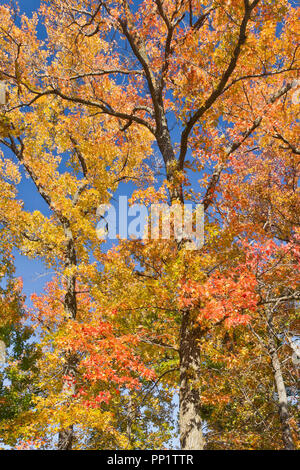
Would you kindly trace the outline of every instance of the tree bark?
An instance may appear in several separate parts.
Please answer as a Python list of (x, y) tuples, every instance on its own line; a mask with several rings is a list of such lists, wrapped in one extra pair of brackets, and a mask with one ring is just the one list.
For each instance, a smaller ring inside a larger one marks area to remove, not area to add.
[[(71, 354), (67, 351), (65, 355), (65, 362), (63, 370), (63, 374), (65, 378), (62, 385), (62, 391), (64, 395), (74, 395), (76, 391), (75, 381), (77, 364), (77, 355)], [(72, 274), (66, 277), (66, 291), (64, 301), (64, 307), (66, 318), (73, 321), (77, 315), (76, 283), (76, 278), (74, 274)], [(72, 268), (77, 266), (77, 260), (74, 240), (70, 225), (68, 221), (64, 219), (63, 224), (66, 240), (66, 257), (65, 268)], [(73, 439), (74, 435), (74, 429), (72, 425), (64, 429), (61, 429), (59, 433), (58, 441), (57, 450), (72, 450)]]
[[(199, 385), (201, 360), (200, 362), (199, 330), (194, 324), (189, 309), (185, 309), (183, 312), (180, 329), (180, 345), (179, 349), (180, 361), (180, 381), (179, 404), (179, 418), (180, 442), (182, 450), (203, 450), (205, 443), (202, 431), (201, 404), (201, 398)], [(170, 183), (170, 187), (169, 191), (171, 204), (176, 201), (182, 204), (184, 203), (182, 184), (177, 181), (178, 161), (176, 162), (169, 145), (169, 139), (164, 140), (163, 137), (160, 142), (164, 141), (165, 145), (161, 145), (161, 150), (165, 150), (164, 158), (168, 180)], [(185, 247), (178, 242), (178, 251)]]
[(59, 432), (59, 436), (57, 448), (59, 450), (72, 450), (73, 438), (73, 426), (69, 426), (68, 428), (64, 429)]
[(180, 378), (179, 415), (180, 437), (181, 449), (186, 450), (203, 450), (205, 443), (202, 430), (201, 407), (201, 400), (199, 384), (201, 360), (200, 359), (200, 350), (197, 335), (197, 329), (194, 328), (190, 320), (190, 313), (187, 309), (183, 314), (180, 336)]
[(270, 346), (269, 351), (271, 356), (272, 366), (273, 367), (275, 383), (278, 396), (279, 406), (279, 413), (282, 429), (282, 437), (284, 445), (284, 450), (294, 450), (295, 448), (294, 444), (291, 430), (289, 422), (288, 401), (287, 396), (286, 389), (282, 373), (281, 366), (272, 332), (270, 330), (270, 338), (269, 342)]

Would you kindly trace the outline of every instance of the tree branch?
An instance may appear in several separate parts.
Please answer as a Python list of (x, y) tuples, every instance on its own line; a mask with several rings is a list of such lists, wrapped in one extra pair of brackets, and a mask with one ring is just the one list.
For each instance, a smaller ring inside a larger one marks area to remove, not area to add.
[[(241, 139), (237, 141), (232, 143), (226, 150), (225, 155), (225, 161), (219, 163), (214, 171), (210, 181), (207, 188), (206, 193), (204, 197), (202, 202), (205, 210), (209, 207), (212, 202), (214, 193), (222, 172), (226, 166), (227, 161), (229, 156), (242, 145), (249, 136), (253, 133), (256, 128), (258, 128), (262, 121), (265, 113), (258, 118), (254, 121), (252, 125), (249, 129), (245, 131)], [(285, 85), (279, 90), (271, 96), (267, 102), (267, 104), (272, 104), (278, 99), (284, 95), (294, 86), (292, 82)]]
[(181, 138), (179, 161), (179, 169), (183, 170), (184, 162), (186, 156), (189, 136), (195, 124), (213, 104), (221, 94), (225, 87), (237, 64), (241, 49), (246, 40), (246, 31), (248, 22), (251, 14), (256, 5), (259, 3), (259, 0), (254, 0), (251, 5), (245, 0), (245, 13), (240, 27), (238, 40), (233, 52), (231, 60), (227, 68), (223, 74), (219, 83), (205, 102), (190, 118), (187, 123), (185, 128), (182, 133)]

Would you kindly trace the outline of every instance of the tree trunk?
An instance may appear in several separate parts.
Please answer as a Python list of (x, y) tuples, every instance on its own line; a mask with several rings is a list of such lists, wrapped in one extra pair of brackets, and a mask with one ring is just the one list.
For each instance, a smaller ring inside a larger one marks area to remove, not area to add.
[[(199, 331), (194, 325), (190, 315), (190, 311), (187, 309), (183, 312), (180, 330), (180, 381), (179, 404), (179, 418), (180, 442), (182, 450), (203, 450), (205, 443), (202, 431), (201, 404), (201, 398), (199, 386), (200, 372), (200, 348), (197, 335)], [(165, 150), (164, 159), (166, 167), (167, 177), (170, 184), (169, 192), (171, 204), (176, 201), (182, 204), (184, 203), (182, 184), (177, 181), (178, 175), (177, 176), (178, 167), (174, 157), (172, 154), (169, 141), (164, 135), (160, 142), (161, 151)], [(179, 242), (178, 249), (185, 249)]]
[(129, 391), (128, 402), (127, 421), (127, 423), (126, 432), (129, 445), (131, 445), (132, 441), (132, 426), (134, 418), (133, 402), (132, 399), (131, 391)]
[(72, 450), (73, 436), (73, 426), (69, 426), (68, 428), (64, 429), (59, 432), (59, 436), (57, 448), (59, 450)]
[[(77, 356), (67, 351), (66, 350), (65, 355), (66, 361), (64, 365), (63, 375), (67, 378), (63, 380), (62, 389), (62, 394), (71, 396), (75, 394), (76, 390), (75, 382), (77, 365), (78, 360)], [(76, 319), (77, 313), (76, 284), (76, 278), (74, 274), (66, 277), (66, 292), (64, 300), (64, 309), (67, 320), (72, 320)], [(65, 268), (72, 268), (77, 266), (77, 260), (73, 235), (68, 221), (64, 220), (63, 225), (66, 238), (66, 257)], [(57, 446), (58, 450), (72, 450), (74, 430), (72, 425), (64, 429), (61, 429), (59, 433), (58, 444)]]
[(282, 437), (284, 445), (284, 450), (293, 450), (295, 449), (290, 426), (289, 422), (288, 403), (286, 389), (282, 373), (281, 366), (278, 356), (274, 339), (271, 330), (270, 332), (270, 352), (276, 387), (279, 403), (279, 412), (282, 429)]
[(197, 338), (197, 329), (193, 328), (190, 321), (190, 314), (188, 310), (183, 313), (181, 328), (180, 349), (180, 387), (179, 406), (180, 410), (179, 415), (180, 437), (181, 449), (186, 450), (203, 450), (205, 443), (202, 431), (201, 406), (199, 383), (201, 361), (200, 360), (200, 350)]

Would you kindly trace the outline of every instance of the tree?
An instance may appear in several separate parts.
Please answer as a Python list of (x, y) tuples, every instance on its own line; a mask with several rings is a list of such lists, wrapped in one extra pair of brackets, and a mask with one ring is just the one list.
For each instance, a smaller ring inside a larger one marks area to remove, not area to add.
[[(31, 246), (42, 225), (43, 237), (36, 241), (39, 251), (54, 264), (59, 260), (60, 272), (64, 280), (64, 315), (72, 321), (77, 319), (77, 283), (87, 284), (98, 275), (82, 267), (88, 260), (86, 245), (95, 246), (92, 230), (94, 220), (93, 206), (109, 199), (108, 192), (102, 193), (101, 181), (105, 178), (108, 189), (116, 190), (115, 180), (141, 178), (141, 170), (128, 173), (128, 169), (140, 168), (141, 160), (158, 150), (163, 160), (169, 204), (181, 204), (190, 199), (203, 203), (206, 213), (207, 241), (204, 249), (195, 253), (189, 253), (184, 242), (130, 244), (119, 249), (127, 251), (126, 263), (116, 256), (116, 271), (123, 286), (126, 278), (132, 299), (126, 297), (124, 310), (138, 309), (132, 325), (136, 330), (142, 317), (142, 334), (137, 331), (136, 337), (173, 352), (165, 358), (168, 364), (177, 354), (180, 360), (170, 373), (177, 377), (180, 391), (180, 436), (182, 449), (200, 449), (204, 447), (199, 380), (202, 374), (201, 343), (221, 323), (235, 324), (248, 322), (257, 302), (253, 272), (228, 274), (228, 280), (215, 278), (215, 266), (230, 261), (236, 248), (232, 243), (237, 233), (234, 225), (227, 226), (218, 219), (217, 202), (222, 196), (219, 183), (224, 171), (237, 173), (232, 161), (237, 155), (244, 159), (255, 147), (263, 154), (270, 142), (270, 128), (274, 138), (288, 146), (293, 145), (277, 117), (279, 110), (292, 108), (298, 65), (296, 10), (288, 2), (263, 0), (203, 1), (148, 0), (132, 5), (125, 1), (78, 0), (71, 2), (51, 1), (42, 3), (41, 11), (47, 31), (47, 43), (42, 44), (36, 39), (35, 21), (24, 18), (22, 28), (15, 27), (8, 8), (2, 7), (4, 22), (1, 33), (4, 50), (0, 59), (1, 74), (11, 83), (13, 94), (3, 121), (3, 142), (24, 166), (52, 212), (52, 218), (47, 220), (39, 214), (25, 218), (31, 227), (25, 231)], [(224, 297), (223, 304), (211, 302), (209, 308), (202, 308), (200, 294), (205, 297), (205, 286), (213, 286), (213, 281), (219, 281), (219, 289), (231, 287), (235, 291), (234, 302)], [(81, 175), (58, 172), (57, 155), (46, 150), (56, 148), (60, 151), (74, 153)], [(119, 328), (120, 320), (113, 313), (116, 307), (120, 313), (123, 305), (116, 291), (107, 313)], [(59, 448), (66, 449), (72, 446), (73, 432), (71, 426), (62, 430)], [(196, 193), (189, 189), (190, 168), (195, 169), (200, 177), (200, 188)], [(75, 375), (75, 357), (67, 356), (66, 376)], [(108, 160), (95, 158), (95, 149), (108, 156)], [(245, 299), (241, 294), (249, 281), (251, 287)], [(128, 152), (134, 157), (132, 167), (128, 165)], [(132, 258), (143, 265), (139, 273)], [(107, 297), (100, 292), (93, 293), (96, 299)], [(201, 309), (193, 299), (196, 290)], [(49, 125), (51, 121), (56, 125), (51, 135)], [(86, 179), (92, 187), (86, 191)], [(74, 135), (74, 122), (79, 123)], [(87, 146), (86, 137), (93, 139)]]
[[(100, 337), (108, 337), (102, 351), (109, 354), (112, 369), (105, 378), (122, 383), (121, 377), (114, 376), (114, 362), (120, 359), (122, 376), (122, 366), (130, 375), (133, 367), (143, 373), (135, 358), (120, 354), (120, 348), (127, 338), (116, 339), (112, 344), (113, 328), (107, 323), (101, 323), (101, 310), (97, 312), (98, 306), (88, 302), (81, 292), (93, 266), (88, 262), (93, 249), (98, 242), (94, 225), (98, 205), (108, 200), (110, 187), (115, 189), (126, 171), (131, 170), (138, 175), (138, 165), (142, 155), (147, 151), (147, 139), (135, 136), (135, 131), (131, 129), (124, 135), (114, 123), (106, 122), (107, 130), (103, 129), (104, 121), (87, 113), (80, 117), (80, 127), (76, 126), (81, 111), (75, 106), (65, 107), (58, 99), (41, 101), (23, 113), (15, 109), (9, 120), (1, 139), (2, 144), (14, 154), (16, 164), (11, 163), (9, 156), (3, 160), (9, 172), (4, 174), (3, 201), (3, 219), (6, 226), (17, 235), (16, 245), (28, 256), (42, 258), (57, 274), (44, 302), (34, 299), (40, 310), (34, 321), (36, 325), (41, 326), (48, 342), (43, 346), (48, 349), (58, 334), (60, 343), (53, 358), (59, 362), (53, 365), (54, 369), (60, 364), (62, 368), (59, 372), (62, 394), (69, 397), (64, 407), (68, 409), (68, 401), (75, 393), (75, 387), (70, 386), (75, 380), (81, 357), (85, 354), (84, 346), (77, 342), (78, 351), (71, 347), (62, 348), (85, 328), (77, 322), (88, 322), (86, 328)], [(9, 106), (14, 107), (14, 101), (19, 102), (25, 98), (20, 91), (21, 84), (20, 75), (26, 80), (21, 68), (28, 63), (40, 44), (37, 40), (33, 41), (35, 22), (23, 19), (23, 31), (14, 25), (9, 10), (4, 8), (4, 22), (2, 30), (4, 49), (10, 59), (5, 58), (5, 74), (10, 74), (10, 64), (16, 74), (16, 65), (18, 70), (17, 87), (10, 94)], [(21, 203), (16, 200), (17, 191), (13, 184), (8, 182), (12, 171), (16, 185), (19, 181), (22, 167), (46, 205), (46, 215), (38, 211), (31, 213), (24, 211)], [(73, 437), (72, 419), (70, 424), (61, 430), (58, 444), (59, 448), (71, 449)], [(52, 390), (50, 398), (46, 386), (41, 382), (45, 395), (39, 398), (40, 406), (51, 414), (53, 403), (49, 405), (53, 396), (57, 397), (57, 389)], [(43, 420), (45, 415), (37, 419), (37, 438), (46, 433), (51, 423)], [(108, 401), (109, 392), (97, 393), (99, 403)], [(59, 170), (62, 160), (61, 154), (68, 155), (63, 163), (67, 169), (62, 174)], [(27, 66), (28, 80), (33, 80), (35, 69)], [(62, 409), (56, 420), (68, 421)], [(44, 363), (46, 377), (48, 368), (53, 364), (50, 360), (48, 365)], [(89, 323), (94, 308), (97, 313), (91, 319), (95, 326)], [(98, 151), (107, 156), (99, 161)], [(52, 336), (46, 333), (50, 322)], [(56, 299), (49, 297), (52, 288)], [(129, 378), (132, 387), (137, 383)], [(7, 197), (6, 187), (12, 192)], [(79, 404), (68, 415), (80, 408)], [(51, 305), (51, 309), (46, 310), (45, 305)], [(8, 202), (14, 208), (9, 210)], [(70, 334), (64, 341), (64, 334)], [(41, 54), (40, 61), (46, 58)], [(43, 397), (46, 401), (42, 407)], [(97, 380), (92, 376), (91, 381)], [(60, 132), (57, 125), (61, 126)]]
[[(297, 323), (297, 300), (299, 296), (299, 220), (297, 206), (299, 202), (298, 189), (295, 183), (299, 173), (299, 165), (297, 159), (297, 141), (296, 130), (293, 124), (295, 108), (291, 107), (277, 113), (275, 126), (271, 124), (269, 134), (266, 138), (267, 150), (260, 154), (249, 154), (234, 177), (230, 175), (224, 182), (226, 196), (223, 208), (233, 223), (232, 226), (242, 228), (243, 236), (251, 237), (253, 268), (257, 282), (257, 291), (260, 297), (257, 320), (250, 327), (256, 341), (271, 363), (278, 401), (278, 408), (282, 429), (282, 440), (286, 449), (293, 449), (294, 446), (288, 408), (293, 409), (292, 399), (288, 400), (289, 391), (297, 382), (297, 373), (291, 360), (292, 337), (299, 334)], [(281, 124), (282, 130), (288, 134), (288, 140), (273, 130)]]
[(16, 431), (16, 424), (20, 418), (32, 408), (34, 395), (37, 391), (36, 383), (38, 370), (36, 365), (39, 355), (39, 350), (35, 343), (33, 335), (33, 329), (25, 322), (26, 318), (24, 304), (24, 298), (22, 294), (22, 279), (16, 279), (14, 275), (13, 257), (10, 251), (12, 239), (2, 226), (0, 248), (1, 257), (0, 268), (1, 277), (0, 294), (0, 328), (1, 356), (0, 387), (0, 395), (1, 407), (0, 416), (1, 442), (6, 445), (14, 445), (19, 442), (20, 436)]

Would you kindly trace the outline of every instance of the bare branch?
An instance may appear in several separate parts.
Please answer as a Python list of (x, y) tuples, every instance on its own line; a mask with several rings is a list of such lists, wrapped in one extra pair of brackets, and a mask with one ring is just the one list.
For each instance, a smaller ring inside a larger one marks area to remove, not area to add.
[(286, 148), (291, 150), (293, 154), (300, 155), (300, 149), (296, 147), (296, 146), (292, 144), (284, 137), (279, 133), (277, 131), (275, 127), (276, 134), (272, 136), (276, 139), (283, 141), (287, 146)]
[[(242, 138), (237, 141), (232, 143), (226, 150), (225, 157), (225, 161), (218, 164), (212, 176), (207, 188), (206, 193), (204, 197), (202, 202), (205, 210), (210, 206), (213, 200), (213, 196), (218, 183), (222, 172), (226, 166), (227, 161), (229, 156), (242, 145), (249, 136), (258, 128), (262, 121), (265, 113), (255, 120), (250, 128), (244, 132)], [(292, 87), (294, 83), (288, 83), (271, 96), (267, 102), (268, 104), (272, 104), (278, 99), (287, 93)]]
[(179, 169), (183, 169), (184, 161), (186, 156), (189, 136), (195, 124), (213, 104), (222, 93), (229, 79), (236, 67), (241, 50), (246, 40), (246, 29), (252, 12), (254, 8), (259, 2), (259, 0), (254, 0), (251, 5), (245, 0), (245, 13), (240, 27), (238, 40), (233, 52), (233, 55), (227, 68), (223, 74), (219, 83), (205, 102), (191, 117), (188, 121), (185, 128), (182, 133), (181, 138), (179, 161)]

